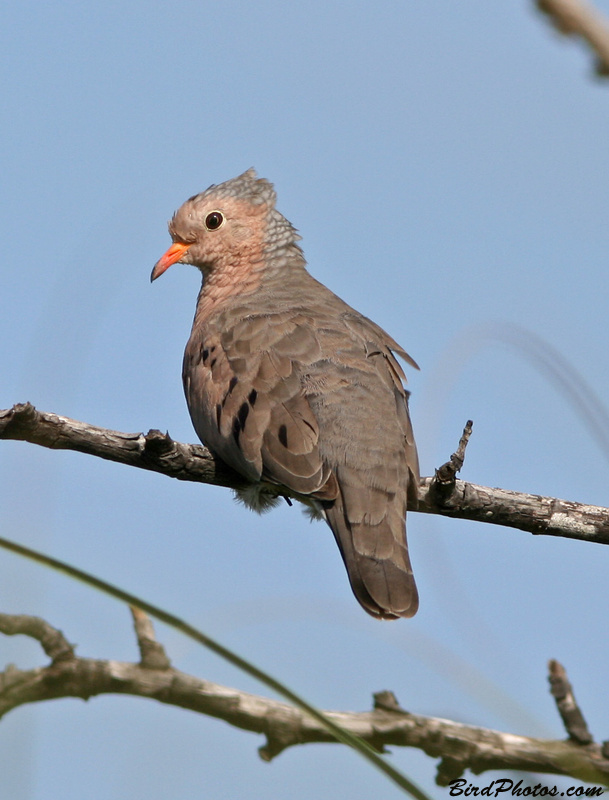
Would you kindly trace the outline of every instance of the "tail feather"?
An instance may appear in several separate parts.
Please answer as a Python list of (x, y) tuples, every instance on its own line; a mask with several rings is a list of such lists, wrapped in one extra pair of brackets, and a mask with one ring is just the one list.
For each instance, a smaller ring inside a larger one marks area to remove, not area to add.
[(418, 609), (418, 594), (408, 554), (405, 530), (405, 513), (400, 513), (391, 502), (384, 517), (379, 523), (350, 522), (344, 506), (343, 498), (339, 496), (332, 506), (325, 508), (325, 515), (339, 548), (348, 573), (350, 583), (355, 596), (364, 609), (375, 618), (394, 619), (401, 617), (412, 617)]

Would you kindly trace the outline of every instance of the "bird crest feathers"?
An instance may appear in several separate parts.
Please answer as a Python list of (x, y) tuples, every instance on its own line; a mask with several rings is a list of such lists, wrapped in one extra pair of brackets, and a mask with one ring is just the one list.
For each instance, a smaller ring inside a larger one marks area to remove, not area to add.
[(276, 193), (272, 183), (263, 178), (258, 178), (254, 168), (250, 168), (240, 175), (218, 185), (213, 184), (203, 192), (190, 198), (190, 201), (197, 201), (203, 199), (212, 194), (217, 198), (231, 197), (246, 200), (254, 205), (266, 204), (270, 208), (275, 208)]

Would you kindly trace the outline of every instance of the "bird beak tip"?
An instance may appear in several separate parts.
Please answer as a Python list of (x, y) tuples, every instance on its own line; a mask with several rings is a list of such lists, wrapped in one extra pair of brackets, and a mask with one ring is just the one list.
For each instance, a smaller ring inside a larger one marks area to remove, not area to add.
[(151, 283), (155, 281), (165, 270), (161, 268), (159, 268), (159, 262), (157, 262), (154, 266), (150, 276), (150, 281)]
[(179, 261), (189, 249), (190, 245), (186, 245), (181, 243), (175, 242), (157, 262), (154, 267), (151, 274), (151, 283), (155, 280), (162, 274), (173, 264)]

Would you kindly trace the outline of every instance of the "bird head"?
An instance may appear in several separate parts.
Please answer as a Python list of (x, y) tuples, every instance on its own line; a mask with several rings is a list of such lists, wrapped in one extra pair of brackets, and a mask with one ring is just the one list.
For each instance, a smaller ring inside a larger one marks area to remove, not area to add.
[(257, 178), (255, 171), (251, 169), (241, 175), (222, 184), (210, 186), (207, 190), (188, 199), (175, 213), (168, 226), (173, 243), (155, 265), (151, 275), (152, 282), (175, 263), (193, 264), (206, 274), (226, 263), (246, 262), (253, 263), (260, 260), (269, 245), (275, 246), (282, 241), (293, 243), (298, 237), (292, 226), (275, 208), (276, 193), (271, 183), (264, 179)]

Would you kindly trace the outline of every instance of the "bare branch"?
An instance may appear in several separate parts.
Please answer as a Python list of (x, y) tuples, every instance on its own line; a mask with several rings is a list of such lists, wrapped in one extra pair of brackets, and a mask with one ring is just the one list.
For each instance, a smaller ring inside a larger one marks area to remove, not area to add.
[(0, 614), (0, 632), (6, 635), (26, 635), (39, 641), (45, 653), (55, 663), (59, 661), (68, 661), (73, 659), (75, 655), (73, 646), (66, 640), (61, 631), (54, 628), (41, 618), (27, 615), (14, 615)]
[(559, 713), (570, 739), (578, 744), (587, 745), (594, 741), (588, 728), (582, 712), (575, 699), (565, 668), (557, 660), (549, 660), (549, 680), (551, 687), (551, 693), (555, 699)]
[(447, 462), (437, 469), (435, 475), (435, 483), (441, 497), (444, 497), (451, 492), (454, 487), (457, 474), (463, 466), (465, 457), (465, 451), (471, 435), (473, 426), (473, 422), (469, 419), (464, 429), (456, 452), (452, 454), (448, 462)]
[[(0, 673), (0, 719), (8, 712), (24, 704), (66, 697), (88, 698), (104, 694), (127, 694), (151, 699), (223, 720), (237, 728), (266, 735), (266, 744), (259, 749), (262, 759), (269, 761), (291, 746), (308, 743), (336, 743), (331, 734), (312, 718), (286, 703), (254, 695), (197, 678), (170, 667), (152, 668), (141, 664), (80, 658), (70, 649), (70, 654), (54, 661), (50, 665), (22, 671), (13, 666)], [(609, 786), (609, 760), (603, 757), (601, 746), (593, 743), (582, 745), (573, 741), (543, 740), (490, 730), (441, 719), (412, 714), (402, 709), (391, 691), (375, 694), (373, 710), (362, 712), (324, 711), (331, 720), (364, 739), (381, 752), (388, 746), (408, 746), (420, 749), (433, 758), (441, 758), (436, 781), (445, 786), (468, 769), (477, 774), (490, 770), (517, 770), (570, 776), (583, 781)], [(0, 615), (0, 630), (7, 633), (26, 633), (41, 642), (49, 637), (65, 641), (61, 633), (36, 617)], [(146, 618), (139, 618), (140, 631), (146, 628)]]
[(134, 628), (137, 638), (140, 655), (140, 666), (149, 669), (153, 669), (166, 670), (171, 668), (171, 663), (166, 653), (164, 648), (156, 639), (153, 624), (151, 618), (142, 610), (135, 606), (130, 606), (130, 610), (134, 621)]
[(194, 481), (234, 488), (244, 488), (244, 480), (226, 465), (214, 459), (207, 449), (199, 445), (187, 445), (174, 442), (169, 435), (157, 430), (151, 430), (145, 435), (141, 433), (124, 433), (91, 425), (51, 413), (40, 412), (29, 403), (15, 405), (10, 409), (0, 411), (0, 438), (26, 441), (52, 449), (67, 449), (92, 455), (116, 462), (157, 472), (182, 480)]
[(433, 478), (423, 478), (419, 487), (419, 500), (418, 511), (516, 528), (538, 535), (543, 534), (609, 545), (609, 509), (580, 503), (497, 488), (490, 488), (457, 480), (453, 492), (439, 504), (437, 494), (432, 491)]
[(561, 33), (568, 36), (578, 36), (586, 41), (596, 56), (595, 70), (598, 75), (605, 78), (609, 76), (609, 25), (605, 18), (591, 5), (583, 0), (537, 0), (536, 4), (539, 9), (548, 16), (556, 29)]
[[(154, 471), (181, 480), (213, 484), (233, 489), (244, 488), (244, 479), (220, 461), (215, 459), (204, 446), (174, 442), (169, 435), (154, 429), (147, 434), (139, 433), (126, 434), (90, 425), (51, 413), (40, 412), (27, 402), (0, 412), (0, 439), (23, 440), (53, 449), (70, 449), (132, 466)], [(419, 486), (417, 511), (511, 527), (530, 532), (604, 544), (609, 544), (609, 509), (548, 497), (483, 486), (456, 480), (439, 492), (435, 488), (436, 478), (422, 478)], [(271, 494), (299, 497), (283, 488), (267, 483), (266, 488)]]

